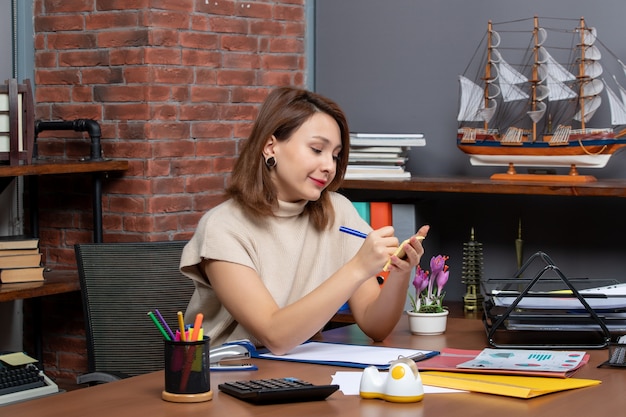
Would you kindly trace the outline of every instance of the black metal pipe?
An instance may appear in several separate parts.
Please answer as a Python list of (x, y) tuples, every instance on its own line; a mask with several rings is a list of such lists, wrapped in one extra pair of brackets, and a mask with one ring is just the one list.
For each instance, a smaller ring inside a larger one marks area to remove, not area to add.
[[(89, 134), (91, 141), (91, 146), (90, 159), (95, 161), (103, 159), (101, 145), (100, 141), (101, 137), (101, 129), (99, 123), (92, 119), (78, 119), (71, 121), (45, 121), (37, 120), (35, 123), (35, 140), (40, 132), (52, 130), (73, 130), (79, 132), (86, 132)], [(34, 151), (36, 152), (36, 146)]]

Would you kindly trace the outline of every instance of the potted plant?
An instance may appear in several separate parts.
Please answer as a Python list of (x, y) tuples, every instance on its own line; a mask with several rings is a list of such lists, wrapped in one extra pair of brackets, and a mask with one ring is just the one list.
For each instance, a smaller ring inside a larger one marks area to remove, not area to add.
[(422, 270), (420, 266), (417, 266), (413, 285), (415, 289), (415, 296), (409, 294), (412, 310), (408, 311), (410, 329), (413, 334), (426, 335), (431, 335), (440, 334), (445, 331), (447, 322), (448, 310), (443, 304), (443, 299), (445, 295), (443, 289), (449, 278), (449, 268), (446, 262), (449, 258), (449, 256), (439, 255), (431, 258), (430, 263), (430, 271)]

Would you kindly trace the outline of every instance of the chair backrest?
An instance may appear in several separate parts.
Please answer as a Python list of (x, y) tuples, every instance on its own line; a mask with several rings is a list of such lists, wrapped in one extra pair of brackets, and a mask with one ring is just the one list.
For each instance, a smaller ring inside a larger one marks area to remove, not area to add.
[(83, 301), (87, 334), (89, 372), (103, 371), (124, 373), (133, 376), (163, 369), (163, 337), (147, 313), (158, 309), (173, 330), (177, 328), (177, 311), (184, 312), (194, 289), (194, 283), (179, 271), (181, 253), (186, 241), (167, 241), (163, 242), (109, 243), (77, 244), (75, 248)]

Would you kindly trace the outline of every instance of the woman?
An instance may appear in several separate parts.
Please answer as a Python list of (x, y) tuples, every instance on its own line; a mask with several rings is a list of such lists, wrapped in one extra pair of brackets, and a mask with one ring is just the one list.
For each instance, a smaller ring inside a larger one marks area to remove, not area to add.
[[(399, 245), (391, 225), (374, 231), (359, 215), (349, 200), (337, 193), (348, 163), (349, 131), (344, 113), (334, 102), (317, 94), (300, 89), (285, 87), (272, 91), (261, 107), (251, 133), (234, 168), (230, 185), (226, 191), (229, 199), (206, 213), (202, 218), (194, 235), (183, 251), (180, 270), (195, 281), (196, 288), (186, 312), (186, 321), (191, 323), (198, 312), (204, 315), (203, 326), (213, 345), (244, 338), (277, 354), (283, 354), (317, 334), (347, 300), (356, 322), (367, 335), (375, 340), (383, 340), (395, 326), (403, 310), (412, 268), (417, 265), (424, 251), (419, 240), (414, 237), (403, 247), (407, 255), (402, 259), (392, 255)], [(391, 265), (385, 286), (379, 287), (376, 277), (391, 256)], [(339, 232), (341, 225), (369, 233), (365, 239)], [(427, 235), (428, 225), (418, 231), (421, 236)]]

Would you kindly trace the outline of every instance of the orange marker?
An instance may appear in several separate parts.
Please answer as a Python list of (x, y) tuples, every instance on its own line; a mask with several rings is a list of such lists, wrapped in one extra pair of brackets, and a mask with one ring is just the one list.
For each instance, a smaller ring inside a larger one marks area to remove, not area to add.
[(193, 332), (190, 341), (197, 341), (200, 333), (200, 328), (202, 327), (203, 315), (202, 313), (198, 313), (196, 316), (193, 328)]

